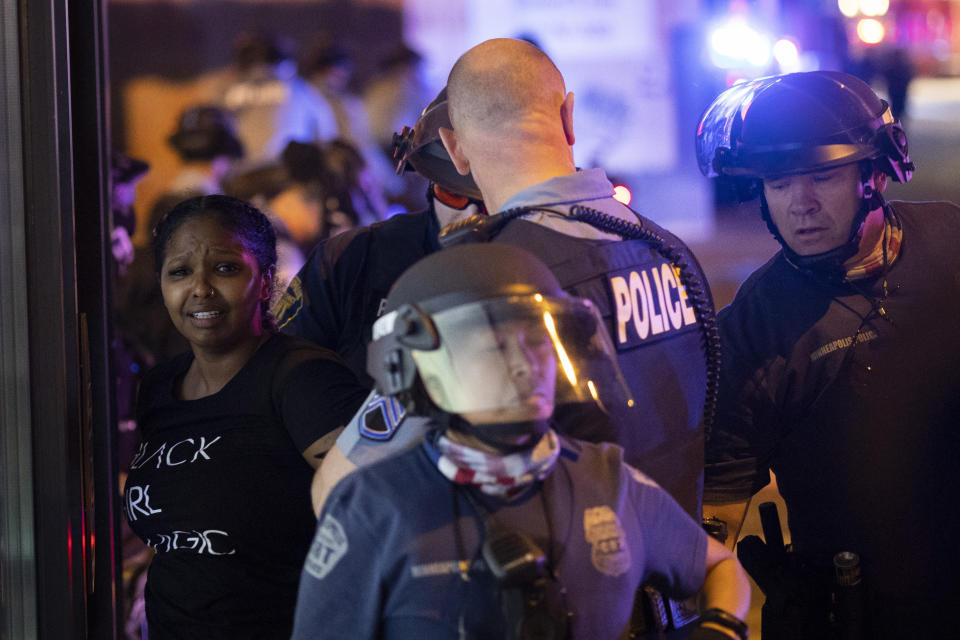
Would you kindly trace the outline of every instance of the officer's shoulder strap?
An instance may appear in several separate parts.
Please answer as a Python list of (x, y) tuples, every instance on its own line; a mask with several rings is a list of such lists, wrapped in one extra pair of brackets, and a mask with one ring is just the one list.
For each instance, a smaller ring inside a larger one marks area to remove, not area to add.
[(544, 261), (564, 287), (575, 284), (607, 271), (623, 269), (661, 260), (648, 243), (642, 240), (629, 240), (613, 241), (609, 240), (577, 238), (526, 220), (521, 219), (510, 222), (494, 240), (523, 247)]

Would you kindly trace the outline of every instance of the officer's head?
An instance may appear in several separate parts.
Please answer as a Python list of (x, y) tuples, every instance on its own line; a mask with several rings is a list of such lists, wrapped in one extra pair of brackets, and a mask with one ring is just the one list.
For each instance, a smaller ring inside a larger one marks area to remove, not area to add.
[(574, 401), (628, 400), (610, 342), (597, 312), (589, 301), (567, 296), (544, 264), (523, 249), (497, 243), (482, 243), (455, 247), (432, 254), (414, 265), (399, 278), (387, 298), (387, 313), (374, 324), (373, 340), (368, 351), (368, 371), (382, 394), (397, 396), (414, 412), (429, 415), (445, 414), (458, 417), (450, 428), (516, 445), (516, 438), (534, 435), (551, 415), (556, 403)]
[(894, 119), (886, 102), (878, 98), (866, 83), (845, 73), (818, 71), (770, 77), (738, 84), (723, 92), (707, 109), (699, 125), (697, 135), (697, 152), (701, 170), (708, 177), (723, 175), (742, 179), (742, 194), (760, 194), (763, 214), (771, 230), (784, 247), (799, 256), (814, 256), (840, 250), (852, 256), (862, 219), (872, 210), (881, 206), (887, 175), (900, 183), (910, 179), (913, 169), (907, 153), (906, 133)]
[(507, 38), (494, 38), (478, 44), (463, 54), (453, 66), (448, 77), (448, 89), (450, 117), (454, 129), (466, 135), (473, 134), (486, 135), (499, 133), (504, 130), (509, 134), (532, 117), (543, 118), (555, 135), (562, 133), (559, 128), (562, 110), (567, 100), (573, 100), (567, 92), (562, 74), (553, 62), (541, 49), (524, 40)]
[(495, 38), (476, 45), (461, 56), (454, 65), (448, 77), (447, 88), (451, 126), (441, 126), (439, 133), (452, 161), (461, 174), (472, 173), (489, 209), (497, 210), (518, 191), (549, 178), (575, 172), (572, 147), (574, 143), (573, 120), (574, 94), (567, 92), (561, 73), (545, 53), (527, 41), (505, 38)]

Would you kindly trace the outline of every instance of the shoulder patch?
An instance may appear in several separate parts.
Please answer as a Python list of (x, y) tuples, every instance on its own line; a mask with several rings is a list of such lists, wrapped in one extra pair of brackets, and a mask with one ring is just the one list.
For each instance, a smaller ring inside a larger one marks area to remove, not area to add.
[(385, 441), (391, 439), (406, 415), (406, 411), (402, 404), (393, 397), (384, 397), (377, 393), (373, 393), (367, 403), (358, 414), (355, 419), (359, 420), (359, 432), (362, 437), (379, 441)]
[(347, 552), (349, 546), (348, 541), (342, 526), (332, 515), (326, 514), (317, 531), (305, 562), (304, 568), (309, 574), (318, 579), (324, 579)]
[(301, 309), (303, 304), (302, 282), (298, 274), (290, 282), (286, 290), (276, 304), (273, 310), (273, 314), (276, 319), (278, 327), (282, 329), (287, 324), (297, 316)]

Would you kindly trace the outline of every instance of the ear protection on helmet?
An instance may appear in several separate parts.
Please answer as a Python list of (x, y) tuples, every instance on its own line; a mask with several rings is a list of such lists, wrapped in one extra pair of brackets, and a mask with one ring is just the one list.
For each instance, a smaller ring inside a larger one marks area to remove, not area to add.
[(910, 180), (915, 169), (915, 165), (910, 159), (908, 153), (908, 146), (906, 134), (902, 127), (899, 123), (888, 123), (877, 130), (874, 139), (874, 145), (882, 155), (876, 159), (879, 167), (896, 181), (904, 184)]
[(440, 338), (435, 325), (429, 315), (415, 305), (405, 304), (380, 318), (373, 325), (373, 339), (368, 348), (367, 369), (374, 379), (378, 392), (385, 396), (391, 396), (409, 392), (414, 388), (417, 372), (417, 368), (412, 356), (412, 350), (428, 351), (437, 349), (440, 345)]

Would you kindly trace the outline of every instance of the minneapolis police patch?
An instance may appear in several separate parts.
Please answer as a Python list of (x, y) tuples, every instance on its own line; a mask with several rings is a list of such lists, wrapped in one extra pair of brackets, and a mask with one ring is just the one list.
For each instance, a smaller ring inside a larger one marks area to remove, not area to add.
[(403, 420), (406, 412), (404, 407), (395, 399), (391, 397), (384, 398), (377, 393), (372, 393), (368, 401), (358, 415), (360, 436), (379, 441), (390, 440)]
[(613, 336), (618, 350), (629, 349), (679, 332), (698, 323), (684, 287), (681, 283), (678, 269), (666, 262), (643, 268), (626, 269), (609, 275), (610, 292), (614, 314)]
[(349, 544), (343, 528), (339, 521), (330, 514), (326, 514), (316, 533), (304, 565), (304, 570), (317, 579), (323, 579), (336, 565), (348, 550)]

